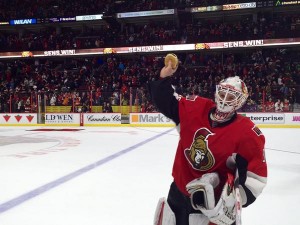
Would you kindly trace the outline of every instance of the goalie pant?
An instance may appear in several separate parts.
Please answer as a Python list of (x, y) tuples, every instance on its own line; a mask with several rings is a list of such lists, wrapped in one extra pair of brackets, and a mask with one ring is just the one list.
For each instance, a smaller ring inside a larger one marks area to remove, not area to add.
[[(157, 208), (155, 214), (154, 225), (176, 225), (176, 220), (174, 212), (171, 209), (166, 199), (165, 198), (161, 198), (158, 203)], [(189, 224), (192, 225), (208, 225), (210, 224), (207, 218), (204, 215), (197, 213), (195, 214), (190, 214), (189, 217)]]

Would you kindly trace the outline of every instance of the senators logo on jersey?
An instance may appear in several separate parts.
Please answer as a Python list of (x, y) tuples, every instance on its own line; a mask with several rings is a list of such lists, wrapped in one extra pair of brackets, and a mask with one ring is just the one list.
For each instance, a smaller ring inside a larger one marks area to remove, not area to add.
[(195, 132), (194, 138), (190, 148), (184, 150), (184, 153), (187, 159), (194, 169), (201, 171), (206, 171), (212, 168), (215, 163), (215, 160), (209, 148), (208, 147), (208, 141), (207, 139), (209, 135), (214, 135), (208, 129), (204, 128), (201, 128)]

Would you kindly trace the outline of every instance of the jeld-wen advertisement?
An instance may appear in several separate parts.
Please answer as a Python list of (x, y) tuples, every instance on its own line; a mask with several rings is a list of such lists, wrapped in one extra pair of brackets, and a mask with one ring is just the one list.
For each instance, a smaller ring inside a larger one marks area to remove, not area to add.
[(54, 114), (56, 113), (52, 113), (50, 114), (46, 114), (45, 117), (45, 124), (60, 125), (79, 125), (79, 122), (80, 114), (70, 113), (60, 113)]

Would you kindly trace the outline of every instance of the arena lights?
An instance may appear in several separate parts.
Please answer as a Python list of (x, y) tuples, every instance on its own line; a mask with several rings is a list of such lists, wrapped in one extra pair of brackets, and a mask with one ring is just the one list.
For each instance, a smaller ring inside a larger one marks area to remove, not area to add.
[(264, 45), (264, 40), (244, 40), (246, 41), (241, 41), (227, 42), (223, 42), (223, 47), (226, 48), (230, 48), (245, 47), (262, 46)]
[(103, 14), (99, 14), (95, 15), (88, 15), (76, 16), (76, 21), (85, 21), (98, 20), (102, 20)]
[(43, 54), (45, 56), (63, 56), (70, 55), (74, 55), (76, 54), (76, 50), (74, 49), (70, 49), (72, 50), (60, 50), (48, 51), (44, 51)]
[(33, 18), (29, 18), (31, 19), (22, 19), (10, 20), (9, 24), (12, 25), (22, 25), (35, 24), (37, 23), (37, 19)]
[(256, 2), (248, 2), (250, 3), (245, 3), (231, 4), (223, 5), (223, 10), (234, 10), (243, 9), (256, 8)]
[[(197, 7), (187, 8), (184, 10), (194, 13), (208, 12), (221, 11), (225, 11), (257, 8), (268, 7), (281, 6), (300, 5), (300, 0), (261, 0), (261, 1), (242, 3), (231, 4), (219, 5), (215, 5), (204, 7)], [(10, 22), (4, 21), (0, 21), (0, 25), (20, 25), (37, 24), (50, 23), (73, 22), (87, 21), (102, 20), (103, 18), (103, 14), (96, 14), (94, 15), (82, 15), (71, 17), (63, 17), (41, 18), (15, 19), (8, 21)], [(117, 13), (116, 16), (118, 19), (122, 19), (138, 17), (164, 16), (171, 15), (177, 15), (177, 9), (165, 9), (163, 10), (157, 10), (145, 11), (133, 12)]]
[(194, 13), (203, 12), (216, 11), (220, 11), (225, 10), (223, 11), (234, 10), (245, 9), (256, 8), (256, 2), (249, 2), (247, 3), (240, 3), (234, 4), (218, 5), (214, 6), (200, 7), (194, 7), (189, 9), (190, 12)]
[(224, 8), (223, 7), (222, 5), (218, 5), (216, 6), (200, 7), (195, 7), (189, 8), (189, 11), (192, 13), (206, 12), (213, 11), (220, 11)]
[(89, 56), (94, 55), (117, 54), (147, 53), (156, 52), (160, 52), (193, 51), (206, 51), (220, 49), (243, 48), (259, 47), (274, 46), (281, 46), (300, 45), (300, 38), (288, 38), (284, 39), (268, 39), (250, 40), (227, 42), (198, 43), (188, 44), (164, 45), (141, 46), (129, 47), (105, 48), (81, 49), (55, 50), (51, 51), (36, 51), (28, 52), (30, 51), (16, 52), (0, 52), (0, 59), (9, 58), (34, 57), (47, 57), (70, 56)]
[(263, 0), (261, 1), (257, 1), (257, 6), (258, 8), (265, 7), (272, 7), (277, 6), (275, 7), (294, 5), (300, 5), (300, 0)]
[(21, 55), (23, 57), (33, 57), (33, 53), (30, 51), (23, 51)]
[(11, 20), (8, 22), (0, 22), (0, 25), (9, 25), (7, 24), (14, 25), (19, 25), (38, 24), (57, 23), (71, 22), (82, 21), (101, 20), (102, 20), (103, 14), (99, 14), (95, 15), (86, 15), (70, 17), (56, 17), (46, 18), (42, 18), (34, 19), (36, 18), (26, 19)]
[(275, 4), (275, 6), (283, 6), (292, 5), (296, 5), (300, 4), (300, 1), (298, 0), (295, 1), (291, 0), (277, 0)]
[(0, 21), (0, 25), (9, 25), (9, 22), (8, 22), (4, 21), (6, 22)]
[(170, 15), (174, 15), (176, 13), (176, 9), (167, 9), (165, 10), (157, 10), (147, 11), (131, 12), (121, 13), (117, 13), (117, 18), (121, 19), (124, 18), (141, 17), (155, 16)]
[(273, 0), (266, 0), (262, 1), (258, 1), (256, 2), (257, 4), (257, 8), (268, 7), (273, 7), (274, 5), (274, 4)]

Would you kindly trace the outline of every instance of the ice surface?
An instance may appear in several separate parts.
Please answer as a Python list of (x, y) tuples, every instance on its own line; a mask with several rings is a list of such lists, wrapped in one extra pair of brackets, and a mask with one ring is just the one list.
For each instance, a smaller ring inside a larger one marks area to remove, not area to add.
[[(69, 131), (28, 131), (34, 129), (27, 127), (0, 127), (0, 225), (7, 225), (152, 225), (155, 208), (159, 198), (167, 195), (170, 184), (172, 180), (171, 171), (178, 138), (177, 130), (168, 128), (106, 127), (94, 127), (75, 132)], [(270, 225), (297, 224), (299, 220), (298, 207), (300, 196), (300, 129), (270, 129), (261, 129), (266, 137), (266, 156), (269, 168), (269, 177), (267, 186), (255, 203), (242, 211), (243, 225)]]

